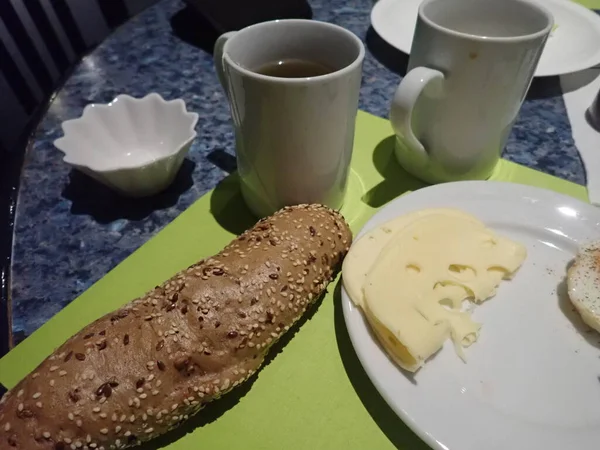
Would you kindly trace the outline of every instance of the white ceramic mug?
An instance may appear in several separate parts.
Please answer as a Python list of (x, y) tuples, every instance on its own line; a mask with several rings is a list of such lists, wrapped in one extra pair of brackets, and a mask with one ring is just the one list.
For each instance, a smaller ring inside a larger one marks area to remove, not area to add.
[(396, 155), (400, 163), (412, 174), (428, 182), (440, 182), (470, 179), (486, 179), (492, 174), (532, 80), (534, 72), (553, 24), (552, 15), (539, 5), (522, 0), (425, 0), (420, 6), (409, 62), (408, 72), (398, 87), (392, 102), (390, 117), (396, 136)]
[[(235, 127), (237, 163), (243, 197), (251, 210), (259, 217), (268, 215), (284, 206), (302, 203), (319, 203), (339, 209), (343, 202), (348, 178), (364, 55), (364, 47), (360, 39), (348, 30), (332, 24), (308, 20), (289, 19), (260, 23), (238, 31), (224, 34), (216, 42), (214, 52), (215, 66), (221, 82), (227, 93)], [(255, 71), (261, 67), (287, 59), (305, 60), (328, 67), (333, 72), (309, 78), (286, 78), (263, 75)]]

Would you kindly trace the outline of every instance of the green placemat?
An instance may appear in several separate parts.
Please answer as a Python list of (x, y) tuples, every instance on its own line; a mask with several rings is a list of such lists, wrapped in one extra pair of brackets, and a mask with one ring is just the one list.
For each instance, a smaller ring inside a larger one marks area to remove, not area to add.
[(600, 10), (600, 0), (574, 0), (575, 2), (587, 7), (587, 8)]
[[(423, 449), (428, 448), (394, 414), (374, 389), (360, 365), (350, 343), (341, 312), (340, 285), (336, 281), (322, 302), (291, 340), (287, 338), (274, 349), (276, 354), (251, 381), (204, 409), (191, 425), (145, 448), (190, 449), (194, 448), (221, 449), (389, 449), (395, 447), (405, 449)], [(230, 176), (218, 185), (216, 189), (199, 200), (164, 229), (7, 355), (0, 360), (0, 382), (11, 388), (64, 340), (91, 321), (143, 293), (181, 268), (217, 251), (236, 234), (250, 226), (254, 221), (243, 204), (235, 176)], [(389, 122), (360, 111), (358, 117), (349, 196), (343, 211), (356, 232), (379, 207), (399, 195), (423, 186), (399, 167), (393, 156), (393, 140)], [(586, 200), (587, 195), (584, 187), (502, 160), (494, 179), (544, 187)]]

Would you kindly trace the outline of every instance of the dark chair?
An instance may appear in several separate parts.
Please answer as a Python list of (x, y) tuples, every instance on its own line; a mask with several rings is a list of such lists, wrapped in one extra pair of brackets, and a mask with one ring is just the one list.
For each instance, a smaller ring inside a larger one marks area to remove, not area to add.
[(18, 190), (19, 177), (25, 155), (29, 137), (45, 110), (52, 94), (62, 83), (82, 56), (96, 46), (115, 28), (158, 0), (0, 0), (0, 357), (10, 349), (10, 268), (14, 215)]

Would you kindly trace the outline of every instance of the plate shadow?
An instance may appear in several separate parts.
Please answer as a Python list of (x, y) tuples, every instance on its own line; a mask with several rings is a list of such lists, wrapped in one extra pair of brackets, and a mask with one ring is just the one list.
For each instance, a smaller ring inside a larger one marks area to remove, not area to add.
[(406, 74), (409, 60), (409, 55), (399, 50), (388, 43), (378, 34), (372, 26), (369, 26), (365, 38), (366, 45), (378, 62), (379, 62), (391, 71), (403, 77)]

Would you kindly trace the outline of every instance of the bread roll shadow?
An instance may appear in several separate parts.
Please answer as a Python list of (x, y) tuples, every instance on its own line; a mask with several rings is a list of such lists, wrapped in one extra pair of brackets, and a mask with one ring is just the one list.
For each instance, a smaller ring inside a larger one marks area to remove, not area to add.
[(257, 372), (240, 385), (216, 401), (211, 402), (206, 405), (204, 409), (177, 428), (138, 447), (141, 450), (156, 450), (164, 448), (195, 430), (211, 423), (215, 421), (236, 405), (247, 394), (262, 371), (266, 368), (294, 337), (304, 323), (311, 319), (320, 307), (324, 297), (328, 293), (327, 288), (322, 294), (299, 320), (275, 343), (271, 347), (268, 352), (263, 363)]

